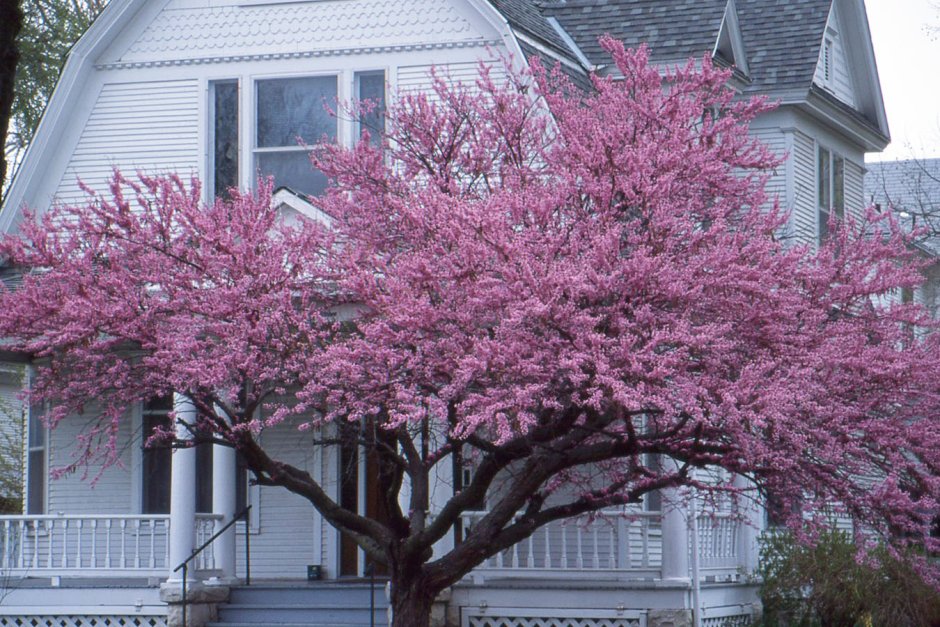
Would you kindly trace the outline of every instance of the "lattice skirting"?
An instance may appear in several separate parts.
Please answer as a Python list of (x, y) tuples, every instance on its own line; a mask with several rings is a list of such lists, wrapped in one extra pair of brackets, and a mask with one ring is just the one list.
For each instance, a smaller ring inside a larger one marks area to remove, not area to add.
[(167, 627), (166, 616), (128, 615), (95, 616), (89, 615), (34, 615), (24, 616), (2, 615), (0, 619), (0, 627)]
[(752, 617), (749, 615), (735, 615), (737, 616), (715, 617), (704, 617), (701, 624), (704, 627), (748, 627), (752, 622)]
[(641, 627), (640, 619), (636, 619), (568, 618), (551, 618), (537, 617), (533, 618), (521, 617), (499, 617), (489, 616), (487, 617), (470, 617), (469, 623), (470, 627)]
[(616, 611), (610, 610), (538, 609), (491, 607), (484, 610), (480, 608), (463, 608), (463, 627), (647, 627), (644, 613), (631, 610)]

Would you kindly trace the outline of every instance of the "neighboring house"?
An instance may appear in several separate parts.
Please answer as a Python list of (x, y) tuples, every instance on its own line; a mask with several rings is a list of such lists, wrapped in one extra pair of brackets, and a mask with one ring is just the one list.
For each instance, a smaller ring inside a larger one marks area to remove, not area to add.
[[(443, 67), (456, 79), (473, 78), (478, 61), (502, 53), (559, 64), (579, 84), (589, 89), (588, 71), (611, 72), (596, 39), (606, 32), (633, 45), (648, 43), (653, 62), (666, 66), (707, 54), (734, 69), (731, 85), (745, 95), (764, 94), (780, 105), (752, 124), (753, 133), (786, 159), (768, 183), (782, 205), (792, 210), (790, 236), (809, 243), (824, 237), (828, 217), (861, 210), (866, 200), (863, 190), (864, 153), (883, 150), (889, 138), (863, 0), (491, 0), (113, 0), (74, 49), (0, 216), (0, 230), (15, 231), (24, 205), (40, 210), (55, 202), (81, 202), (78, 180), (102, 188), (113, 169), (195, 173), (206, 182), (206, 195), (230, 185), (251, 186), (259, 170), (298, 192), (315, 194), (324, 184), (281, 121), (305, 116), (313, 139), (325, 133), (343, 143), (355, 137), (353, 123), (323, 115), (322, 99), (383, 98), (400, 90), (426, 89), (431, 65)], [(24, 516), (0, 519), (0, 571), (25, 578), (0, 605), (0, 625), (87, 625), (87, 615), (109, 615), (109, 625), (165, 625), (167, 609), (152, 584), (170, 575), (169, 549), (184, 526), (206, 539), (214, 526), (210, 463), (217, 483), (236, 477), (238, 501), (253, 506), (247, 526), (240, 522), (236, 558), (228, 547), (206, 555), (202, 567), (222, 578), (245, 572), (244, 540), (250, 538), (252, 578), (303, 580), (314, 565), (329, 579), (362, 577), (365, 563), (304, 500), (281, 489), (249, 486), (231, 458), (200, 453), (198, 479), (173, 481), (174, 489), (195, 492), (199, 514), (188, 518), (169, 512), (171, 455), (141, 448), (146, 432), (168, 406), (159, 400), (128, 410), (120, 465), (105, 470), (93, 486), (76, 474), (50, 481), (48, 469), (67, 462), (81, 423), (76, 418), (48, 434), (31, 416), (26, 458), (29, 481)], [(750, 511), (755, 528), (719, 515), (703, 519), (692, 544), (681, 512), (662, 514), (653, 498), (633, 522), (615, 516), (552, 526), (476, 570), (449, 598), (450, 617), (466, 627), (544, 625), (564, 616), (580, 627), (687, 624), (692, 607), (702, 608), (701, 625), (745, 624), (755, 602), (756, 538), (763, 514)], [(340, 491), (339, 451), (314, 447), (286, 426), (264, 433), (265, 446)], [(298, 212), (311, 210), (303, 198), (282, 189), (277, 201)], [(282, 592), (266, 586), (244, 603), (262, 604)], [(360, 471), (356, 496), (365, 508), (371, 484)]]
[[(912, 229), (918, 230), (917, 244), (926, 256), (933, 259), (940, 257), (940, 158), (927, 159), (915, 159), (868, 163), (865, 181), (865, 195), (867, 204), (883, 211), (892, 211), (898, 219)], [(926, 269), (928, 279), (922, 288), (907, 297), (927, 306), (936, 318), (940, 304), (940, 264), (935, 262)]]

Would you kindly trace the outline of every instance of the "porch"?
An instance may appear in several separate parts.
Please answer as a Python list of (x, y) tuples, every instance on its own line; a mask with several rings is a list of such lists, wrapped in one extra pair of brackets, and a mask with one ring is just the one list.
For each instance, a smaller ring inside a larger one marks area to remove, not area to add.
[[(572, 579), (603, 581), (645, 581), (687, 579), (697, 572), (700, 582), (735, 581), (754, 563), (755, 530), (730, 513), (698, 515), (690, 525), (687, 512), (602, 511), (596, 514), (552, 523), (537, 530), (532, 536), (495, 555), (476, 568), (469, 579), (478, 584), (493, 580)], [(58, 514), (0, 516), (0, 572), (9, 578), (58, 577), (106, 577), (173, 578), (176, 565), (171, 556), (175, 523), (170, 515), (96, 515)], [(225, 564), (235, 564), (235, 555), (222, 558), (220, 550), (234, 550), (236, 544), (209, 543), (196, 558), (192, 569), (199, 576), (237, 576), (235, 572), (225, 572)], [(231, 518), (220, 514), (194, 514), (190, 532), (195, 547), (201, 546)], [(467, 512), (463, 518), (463, 532), (467, 535), (486, 512)]]

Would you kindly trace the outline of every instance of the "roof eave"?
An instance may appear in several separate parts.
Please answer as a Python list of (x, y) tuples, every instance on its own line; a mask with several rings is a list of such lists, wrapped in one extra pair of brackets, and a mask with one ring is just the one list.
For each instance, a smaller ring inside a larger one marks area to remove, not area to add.
[(818, 93), (815, 89), (811, 89), (802, 103), (794, 103), (816, 119), (835, 128), (862, 146), (865, 152), (882, 152), (890, 142), (890, 137), (881, 131), (877, 124), (863, 117), (861, 113), (855, 113), (851, 114), (845, 110), (847, 105), (840, 106)]

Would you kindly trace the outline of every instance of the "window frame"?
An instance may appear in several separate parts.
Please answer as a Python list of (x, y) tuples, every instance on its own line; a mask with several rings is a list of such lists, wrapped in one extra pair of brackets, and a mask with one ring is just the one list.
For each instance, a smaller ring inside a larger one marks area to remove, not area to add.
[[(316, 72), (265, 74), (254, 75), (249, 78), (250, 84), (250, 109), (247, 118), (249, 134), (247, 139), (241, 139), (240, 143), (247, 141), (247, 150), (250, 180), (249, 188), (254, 189), (261, 174), (259, 155), (268, 154), (283, 154), (310, 153), (315, 145), (307, 146), (296, 144), (289, 146), (265, 147), (259, 146), (258, 135), (259, 126), (258, 121), (260, 110), (259, 100), (260, 84), (267, 81), (292, 80), (315, 78), (334, 78), (336, 82), (336, 98), (339, 103), (349, 99), (344, 89), (345, 71), (321, 71)], [(344, 124), (342, 118), (336, 117), (335, 141), (344, 145)], [(275, 180), (275, 188), (282, 186)], [(304, 193), (301, 189), (293, 191)]]
[(215, 87), (221, 84), (236, 85), (236, 115), (234, 132), (236, 149), (235, 163), (236, 167), (234, 186), (240, 187), (242, 183), (243, 157), (244, 148), (242, 140), (243, 115), (243, 81), (239, 76), (224, 78), (209, 78), (206, 84), (207, 97), (206, 102), (206, 147), (208, 160), (205, 179), (205, 185), (208, 201), (212, 202), (217, 197), (216, 166), (217, 136)]
[[(35, 405), (31, 403), (25, 407), (27, 413), (25, 457), (26, 469), (25, 477), (26, 483), (23, 493), (23, 513), (29, 515), (45, 515), (49, 510), (49, 446), (50, 430), (40, 419), (34, 410)], [(37, 504), (33, 498), (34, 474), (35, 467), (33, 461), (34, 453), (42, 453), (42, 461), (37, 472), (40, 478), (41, 502)], [(38, 432), (42, 434), (42, 443), (36, 446), (34, 442), (34, 425), (38, 425)], [(43, 403), (40, 409), (42, 415), (48, 411), (48, 405)]]
[[(828, 226), (830, 217), (835, 213), (835, 217), (840, 221), (845, 219), (846, 211), (845, 194), (846, 160), (843, 154), (829, 146), (817, 142), (816, 146), (814, 167), (816, 192), (815, 196), (816, 214), (816, 243), (821, 246), (829, 237)], [(826, 166), (826, 179), (824, 182), (822, 169), (824, 162)], [(837, 198), (842, 202), (837, 204)]]

